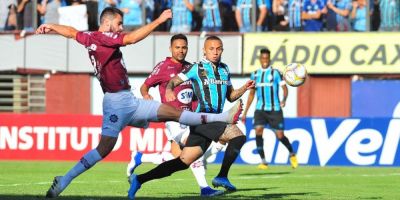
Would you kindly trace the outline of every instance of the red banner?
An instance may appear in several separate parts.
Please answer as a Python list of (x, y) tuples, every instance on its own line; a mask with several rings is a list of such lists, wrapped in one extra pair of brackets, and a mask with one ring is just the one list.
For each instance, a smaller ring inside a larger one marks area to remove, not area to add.
[[(91, 115), (67, 115), (45, 114), (0, 114), (0, 160), (76, 160), (83, 156), (87, 151), (96, 147), (100, 138), (102, 117)], [(130, 158), (130, 152), (137, 150), (148, 153), (166, 151), (170, 151), (170, 146), (165, 135), (165, 128), (164, 123), (152, 123), (149, 128), (143, 129), (132, 127), (127, 127), (120, 133), (118, 141), (112, 153), (105, 159), (109, 161), (128, 161)]]

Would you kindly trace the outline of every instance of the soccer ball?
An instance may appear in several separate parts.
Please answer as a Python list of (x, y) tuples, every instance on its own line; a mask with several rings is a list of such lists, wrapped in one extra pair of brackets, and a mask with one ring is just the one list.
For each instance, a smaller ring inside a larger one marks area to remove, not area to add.
[(289, 64), (285, 67), (283, 75), (285, 80), (288, 85), (295, 87), (297, 87), (301, 85), (306, 81), (307, 75), (307, 71), (304, 65), (299, 63), (293, 63)]

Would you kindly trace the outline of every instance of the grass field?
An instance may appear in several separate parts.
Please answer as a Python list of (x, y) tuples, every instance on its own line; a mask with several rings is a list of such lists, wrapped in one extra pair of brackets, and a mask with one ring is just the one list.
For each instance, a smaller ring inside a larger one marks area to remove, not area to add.
[[(296, 171), (287, 166), (270, 166), (269, 170), (261, 171), (251, 165), (233, 165), (230, 172), (230, 180), (238, 188), (237, 192), (229, 193), (215, 199), (339, 199), (400, 199), (400, 168), (347, 167), (322, 167), (300, 166)], [(54, 176), (64, 174), (75, 162), (26, 162), (2, 161), (0, 165), (0, 199), (42, 199)], [(88, 200), (101, 199), (126, 199), (126, 192), (129, 186), (125, 174), (125, 163), (108, 163), (104, 162), (97, 165), (90, 170), (76, 179), (62, 194), (60, 199), (83, 199)], [(189, 169), (175, 174), (164, 179), (149, 182), (143, 185), (137, 194), (137, 199), (199, 199), (199, 189)], [(212, 179), (218, 172), (219, 165), (208, 165), (207, 179), (210, 184)], [(138, 173), (144, 172), (155, 166), (151, 164), (145, 164), (136, 169)]]

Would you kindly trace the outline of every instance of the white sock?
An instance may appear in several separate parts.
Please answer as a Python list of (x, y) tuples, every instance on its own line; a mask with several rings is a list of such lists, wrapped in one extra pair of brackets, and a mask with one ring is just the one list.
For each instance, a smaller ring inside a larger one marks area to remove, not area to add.
[(225, 145), (220, 143), (220, 142), (215, 143), (214, 141), (211, 145), (206, 151), (203, 155), (204, 158), (207, 159), (211, 156), (221, 151), (225, 146)]
[(64, 188), (76, 177), (90, 168), (94, 165), (99, 161), (103, 159), (102, 158), (96, 149), (93, 149), (83, 156), (80, 160), (73, 168), (68, 171), (66, 175), (65, 174), (61, 180), (61, 184), (62, 188)]
[(208, 185), (205, 176), (205, 170), (203, 162), (203, 157), (201, 157), (190, 165), (190, 167), (195, 177), (197, 182), (201, 189), (202, 188), (208, 187)]
[(227, 112), (222, 113), (218, 114), (206, 113), (196, 113), (184, 110), (181, 115), (179, 119), (179, 123), (180, 123), (191, 126), (200, 125), (205, 123), (216, 122), (226, 122), (228, 121), (229, 113)]

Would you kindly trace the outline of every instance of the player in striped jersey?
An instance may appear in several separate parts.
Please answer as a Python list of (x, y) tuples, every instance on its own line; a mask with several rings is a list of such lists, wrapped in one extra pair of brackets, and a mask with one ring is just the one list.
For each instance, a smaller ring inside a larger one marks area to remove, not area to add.
[(380, 31), (399, 31), (400, 29), (400, 0), (380, 0), (379, 3), (381, 16)]
[[(131, 185), (128, 194), (129, 199), (133, 199), (141, 185), (149, 181), (166, 177), (178, 171), (187, 169), (189, 165), (201, 156), (209, 146), (212, 141), (220, 141), (228, 144), (219, 174), (213, 179), (212, 183), (215, 188), (221, 186), (230, 191), (236, 191), (236, 187), (230, 183), (227, 177), (229, 169), (237, 157), (241, 148), (246, 141), (246, 137), (236, 125), (228, 125), (225, 123), (214, 123), (207, 126), (191, 126), (189, 136), (183, 149), (180, 157), (163, 163), (146, 173), (138, 175), (132, 174), (130, 178)], [(225, 100), (232, 102), (237, 100), (249, 89), (254, 88), (254, 81), (249, 80), (241, 87), (235, 90), (231, 84), (229, 70), (226, 64), (220, 62), (223, 48), (221, 39), (215, 36), (210, 36), (205, 40), (203, 51), (206, 58), (200, 62), (171, 79), (167, 86), (166, 95), (167, 101), (172, 101), (176, 99), (176, 95), (173, 93), (173, 89), (185, 81), (191, 80), (193, 89), (199, 102), (198, 104), (197, 111), (205, 111), (208, 113), (220, 113), (223, 108)], [(241, 104), (241, 101), (237, 102)]]
[(218, 32), (221, 31), (222, 24), (221, 19), (218, 0), (204, 0), (202, 6), (203, 10), (203, 14), (202, 29), (204, 31)]
[[(245, 121), (247, 112), (253, 101), (256, 92), (257, 100), (256, 109), (254, 115), (254, 125), (256, 133), (256, 140), (257, 150), (263, 162), (257, 167), (260, 169), (267, 169), (268, 165), (265, 159), (263, 139), (262, 137), (265, 124), (269, 124), (270, 128), (275, 132), (278, 139), (283, 143), (290, 153), (290, 162), (293, 168), (297, 168), (298, 162), (292, 147), (288, 139), (284, 134), (284, 122), (282, 109), (285, 105), (288, 93), (287, 87), (279, 71), (270, 66), (270, 51), (267, 49), (261, 49), (259, 59), (261, 64), (261, 68), (252, 73), (250, 79), (255, 81), (256, 85), (255, 89), (250, 90), (250, 92), (245, 110), (242, 116), (242, 121)], [(280, 87), (283, 91), (283, 97), (280, 101), (279, 92)]]

